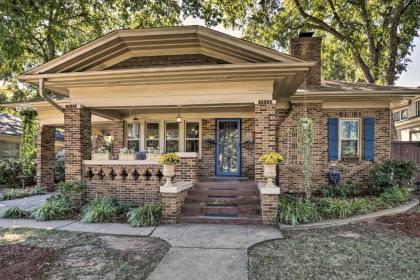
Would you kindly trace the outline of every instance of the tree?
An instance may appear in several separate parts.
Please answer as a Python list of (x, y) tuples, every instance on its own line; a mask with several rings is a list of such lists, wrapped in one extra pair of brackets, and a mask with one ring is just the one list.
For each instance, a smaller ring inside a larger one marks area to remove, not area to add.
[(205, 19), (208, 25), (215, 25), (221, 23), (227, 27), (244, 28), (244, 38), (270, 47), (285, 48), (290, 37), (296, 35), (299, 30), (315, 30), (317, 34), (324, 37), (323, 50), (323, 74), (325, 79), (333, 79), (393, 85), (401, 73), (406, 70), (407, 65), (410, 61), (409, 56), (414, 46), (412, 41), (418, 34), (420, 26), (420, 0), (414, 0), (257, 0), (185, 0), (183, 4), (184, 13)]
[[(71, 0), (0, 0), (0, 81), (9, 82), (14, 86), (16, 83), (15, 76), (55, 58), (112, 30), (120, 28), (156, 27), (174, 25), (180, 23), (180, 7), (176, 0)], [(31, 88), (18, 87), (23, 91)]]

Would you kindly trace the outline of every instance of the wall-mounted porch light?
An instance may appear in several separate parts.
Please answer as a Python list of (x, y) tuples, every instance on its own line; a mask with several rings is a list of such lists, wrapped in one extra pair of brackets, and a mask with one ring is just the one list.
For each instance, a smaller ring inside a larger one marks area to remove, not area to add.
[(178, 106), (178, 114), (176, 118), (176, 122), (178, 123), (182, 123), (182, 118), (180, 114), (180, 106)]

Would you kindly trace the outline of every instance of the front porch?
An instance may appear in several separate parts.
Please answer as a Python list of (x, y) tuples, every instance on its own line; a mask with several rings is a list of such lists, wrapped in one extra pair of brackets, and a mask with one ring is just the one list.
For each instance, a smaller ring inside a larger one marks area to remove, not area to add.
[[(86, 186), (83, 198), (88, 201), (96, 197), (111, 196), (125, 202), (140, 205), (150, 202), (158, 202), (162, 204), (165, 222), (260, 223), (263, 215), (265, 224), (269, 222), (270, 215), (261, 213), (260, 200), (256, 183), (262, 180), (262, 166), (255, 160), (263, 153), (276, 150), (275, 101), (264, 100), (253, 104), (245, 104), (227, 107), (223, 105), (199, 109), (194, 106), (159, 108), (101, 108), (102, 112), (112, 110), (112, 115), (118, 115), (122, 117), (99, 123), (92, 121), (96, 110), (80, 105), (67, 105), (64, 110), (65, 158), (65, 175), (67, 181), (84, 181)], [(56, 126), (43, 125), (40, 130), (38, 141), (38, 184), (54, 189), (52, 168), (54, 160), (52, 132)], [(182, 159), (176, 170), (175, 183), (186, 182), (194, 184), (194, 188), (172, 193), (166, 193), (160, 188), (164, 183), (161, 164), (157, 162), (157, 154), (176, 151)], [(111, 135), (112, 147), (109, 160), (92, 160), (92, 153), (98, 146), (97, 138), (106, 135)], [(130, 148), (139, 153), (146, 151), (146, 159), (130, 160), (118, 159), (120, 148)], [(235, 178), (229, 180), (207, 179), (216, 176), (220, 178)], [(221, 205), (216, 205), (212, 202), (220, 198)], [(246, 176), (246, 181), (238, 179)], [(206, 141), (212, 138), (214, 142)]]

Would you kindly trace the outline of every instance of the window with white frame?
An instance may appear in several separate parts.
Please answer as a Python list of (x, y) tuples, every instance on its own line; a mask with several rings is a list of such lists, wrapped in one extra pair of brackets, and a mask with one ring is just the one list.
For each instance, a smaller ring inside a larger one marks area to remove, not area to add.
[(417, 116), (420, 116), (420, 101), (417, 101), (416, 105), (417, 103)]
[(360, 153), (359, 149), (360, 145), (360, 123), (359, 119), (340, 119), (339, 124), (339, 153), (340, 157), (354, 156), (358, 156)]
[(20, 154), (20, 145), (19, 143), (4, 141), (0, 141), (0, 159), (18, 159)]
[(404, 120), (408, 118), (408, 109), (405, 109), (401, 111), (401, 120)]
[(146, 123), (146, 138), (145, 136), (146, 142), (146, 151), (149, 152), (153, 152), (160, 151), (159, 146), (159, 123), (157, 122), (150, 122)]
[(200, 133), (199, 129), (199, 122), (186, 122), (185, 125), (185, 152), (199, 152), (199, 137)]
[(165, 149), (166, 153), (178, 152), (179, 150), (179, 123), (175, 122), (166, 122), (165, 125)]
[(127, 147), (130, 149), (132, 149), (137, 152), (140, 150), (140, 126), (142, 126), (138, 123), (128, 123), (127, 126)]
[(396, 121), (400, 121), (401, 120), (401, 116), (400, 111), (393, 113), (393, 120)]

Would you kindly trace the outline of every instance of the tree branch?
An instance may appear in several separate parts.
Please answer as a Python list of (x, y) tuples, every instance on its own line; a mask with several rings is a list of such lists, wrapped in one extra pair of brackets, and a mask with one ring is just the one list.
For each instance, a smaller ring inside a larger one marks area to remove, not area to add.
[[(397, 5), (395, 9), (389, 33), (389, 50), (386, 73), (386, 82), (388, 85), (392, 85), (395, 83), (396, 71), (395, 71), (398, 52), (399, 39), (398, 32), (398, 27), (400, 24), (401, 16), (404, 9), (404, 0), (400, 0)], [(407, 4), (410, 4), (411, 0), (410, 2)]]

